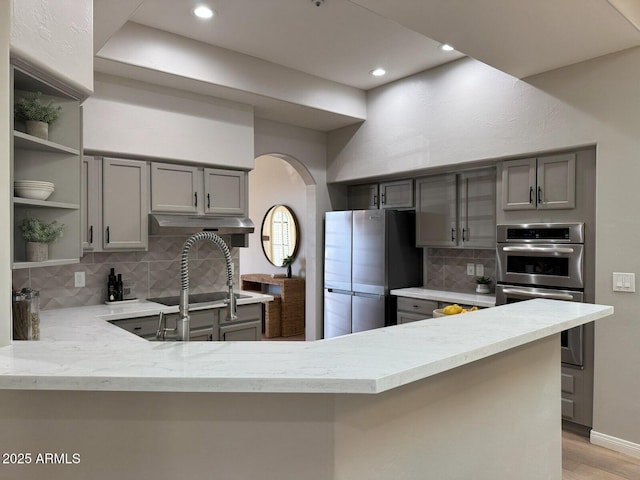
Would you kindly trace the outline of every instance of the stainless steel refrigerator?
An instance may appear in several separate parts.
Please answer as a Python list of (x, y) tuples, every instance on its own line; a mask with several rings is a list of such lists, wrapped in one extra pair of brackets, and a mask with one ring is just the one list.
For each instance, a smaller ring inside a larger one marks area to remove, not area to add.
[(395, 299), (388, 294), (391, 289), (422, 285), (422, 249), (415, 247), (415, 211), (378, 210), (331, 211), (325, 214), (324, 297), (324, 339), (395, 324)]

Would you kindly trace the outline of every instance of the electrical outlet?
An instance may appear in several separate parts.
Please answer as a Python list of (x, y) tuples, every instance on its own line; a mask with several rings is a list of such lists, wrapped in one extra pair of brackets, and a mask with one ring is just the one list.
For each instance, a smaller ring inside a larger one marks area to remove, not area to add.
[(467, 275), (472, 276), (476, 275), (475, 274), (475, 267), (473, 263), (468, 263), (467, 266)]
[(85, 272), (75, 272), (74, 275), (74, 287), (78, 288), (83, 287), (85, 287)]
[(475, 267), (475, 275), (479, 277), (484, 276), (484, 265), (482, 264), (476, 264)]

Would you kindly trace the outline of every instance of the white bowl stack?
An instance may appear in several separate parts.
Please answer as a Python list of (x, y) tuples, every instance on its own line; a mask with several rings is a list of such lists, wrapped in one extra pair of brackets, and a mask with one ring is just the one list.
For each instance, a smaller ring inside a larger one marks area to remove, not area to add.
[(55, 190), (53, 183), (44, 181), (26, 180), (14, 180), (14, 192), (16, 196), (29, 199), (40, 200), (46, 200)]

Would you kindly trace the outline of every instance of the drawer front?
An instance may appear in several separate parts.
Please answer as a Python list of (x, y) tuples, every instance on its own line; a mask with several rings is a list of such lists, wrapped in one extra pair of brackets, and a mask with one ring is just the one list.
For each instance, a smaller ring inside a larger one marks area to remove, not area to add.
[(397, 302), (397, 310), (399, 311), (416, 313), (425, 314), (431, 317), (433, 310), (438, 308), (438, 302), (429, 300), (407, 298), (405, 297), (398, 297)]
[(261, 322), (258, 320), (239, 323), (232, 323), (220, 326), (220, 330), (219, 339), (222, 341), (257, 341), (261, 340)]
[(428, 318), (432, 318), (430, 313), (429, 315), (420, 313), (408, 312), (397, 312), (397, 324), (402, 324), (417, 321), (423, 320)]

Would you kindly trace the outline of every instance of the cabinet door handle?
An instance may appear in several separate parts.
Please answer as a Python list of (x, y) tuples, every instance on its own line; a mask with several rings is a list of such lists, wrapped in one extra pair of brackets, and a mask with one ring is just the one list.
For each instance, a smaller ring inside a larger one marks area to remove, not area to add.
[(195, 202), (194, 206), (197, 207), (198, 203), (198, 196), (196, 191), (194, 194), (195, 198)]
[(106, 243), (110, 243), (110, 228), (108, 225), (106, 228)]
[(384, 205), (385, 203), (385, 193), (382, 193), (381, 196), (381, 204)]
[(530, 186), (529, 199), (529, 203), (532, 204), (533, 202), (533, 194), (534, 190), (533, 186)]
[(89, 231), (89, 244), (92, 244), (93, 242), (93, 226), (90, 226)]
[(378, 201), (378, 196), (379, 195), (375, 194), (373, 196), (373, 206), (377, 207), (379, 206)]
[(451, 228), (451, 240), (452, 242), (455, 241), (455, 229), (453, 228)]
[(210, 208), (210, 195), (211, 194), (207, 193), (207, 208)]
[(539, 185), (538, 187), (537, 194), (537, 198), (538, 204), (541, 204), (542, 202), (542, 189)]
[(466, 237), (466, 230), (464, 227), (462, 230), (462, 240), (463, 242), (467, 240)]

